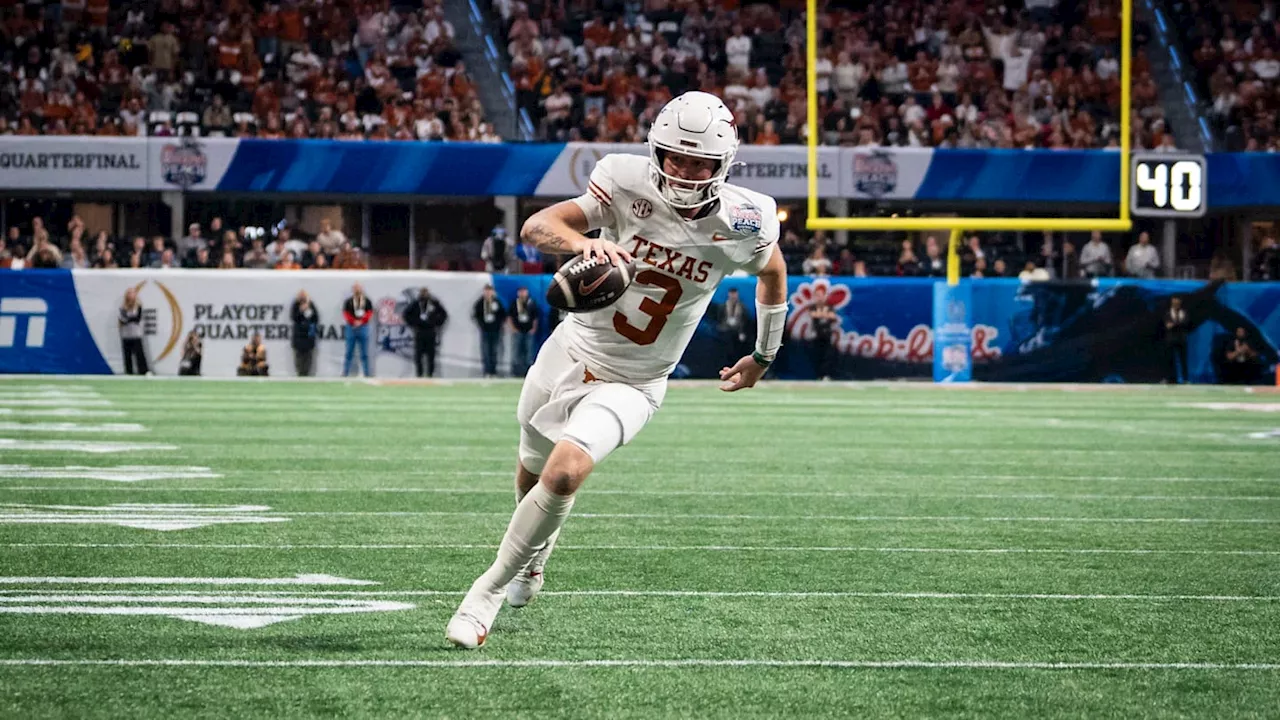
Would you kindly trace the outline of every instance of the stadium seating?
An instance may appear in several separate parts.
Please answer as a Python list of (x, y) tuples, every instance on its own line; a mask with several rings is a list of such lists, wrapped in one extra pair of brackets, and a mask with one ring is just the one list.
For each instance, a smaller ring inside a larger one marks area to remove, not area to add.
[(1280, 151), (1275, 96), (1280, 69), (1280, 60), (1276, 51), (1275, 10), (1266, 11), (1261, 3), (1178, 0), (1168, 5), (1183, 47), (1195, 67), (1199, 93), (1211, 105), (1207, 114), (1225, 141), (1225, 151)]
[[(1088, 148), (1118, 145), (1119, 3), (1099, 0), (1083, 11), (1042, 7), (1021, 15), (992, 3), (963, 7), (917, 1), (852, 10), (849, 3), (831, 2), (820, 19), (821, 45), (817, 69), (823, 144), (837, 145)], [(747, 5), (734, 15), (718, 2), (646, 3), (647, 12), (606, 14), (583, 3), (515, 2), (494, 0), (521, 105), (537, 120), (540, 137), (551, 140), (625, 141), (642, 139), (657, 110), (673, 94), (696, 88), (722, 95), (736, 114), (745, 143), (768, 144), (802, 143), (804, 131), (804, 17), (795, 3)], [(1153, 148), (1171, 142), (1142, 49), (1134, 61), (1135, 146)]]
[(107, 16), (62, 14), (60, 4), (7, 4), (0, 8), (0, 39), (0, 133), (30, 134), (169, 135), (259, 137), (319, 137), (349, 139), (496, 140), (453, 43), (454, 30), (444, 19), (439, 0), (394, 4), (331, 0), (303, 3), (287, 0), (279, 5), (203, 4), (194, 16), (185, 3), (162, 2), (143, 12), (114, 7)]

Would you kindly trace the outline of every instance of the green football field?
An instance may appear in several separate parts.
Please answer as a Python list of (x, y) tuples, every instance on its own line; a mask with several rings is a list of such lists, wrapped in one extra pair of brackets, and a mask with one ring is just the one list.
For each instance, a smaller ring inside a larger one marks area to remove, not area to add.
[(782, 384), (728, 396), (705, 384), (678, 385), (638, 440), (604, 462), (585, 485), (550, 563), (544, 594), (524, 610), (504, 609), (485, 648), (467, 653), (446, 644), (442, 631), (466, 587), (489, 564), (512, 511), (518, 385), (509, 381), (429, 385), (323, 382), (9, 379), (0, 390), (0, 717), (242, 717), (338, 715), (352, 717), (1276, 717), (1280, 693), (1280, 394), (1235, 389)]

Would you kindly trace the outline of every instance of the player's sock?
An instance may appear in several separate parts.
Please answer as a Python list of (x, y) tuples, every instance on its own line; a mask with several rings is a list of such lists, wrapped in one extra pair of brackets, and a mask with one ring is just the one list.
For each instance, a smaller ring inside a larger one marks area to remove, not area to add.
[[(558, 538), (559, 529), (535, 552), (534, 555), (517, 576), (517, 581), (524, 575), (530, 573), (541, 574)], [(517, 508), (527, 493), (517, 486), (515, 493)]]
[(463, 602), (463, 608), (473, 605), (487, 610), (492, 605), (492, 615), (496, 615), (506, 585), (526, 566), (536, 553), (559, 529), (569, 514), (574, 503), (574, 495), (563, 496), (552, 493), (540, 483), (532, 489), (517, 507), (499, 548), (497, 558), (490, 568), (476, 580)]

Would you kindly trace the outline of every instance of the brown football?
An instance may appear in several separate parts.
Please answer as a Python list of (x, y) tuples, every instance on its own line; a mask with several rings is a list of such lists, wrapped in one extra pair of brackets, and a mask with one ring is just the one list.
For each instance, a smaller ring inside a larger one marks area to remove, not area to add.
[(564, 263), (554, 275), (548, 287), (546, 298), (550, 306), (570, 312), (589, 312), (606, 307), (617, 301), (631, 283), (635, 273), (635, 264), (616, 266), (612, 265), (606, 257), (589, 259), (581, 254)]

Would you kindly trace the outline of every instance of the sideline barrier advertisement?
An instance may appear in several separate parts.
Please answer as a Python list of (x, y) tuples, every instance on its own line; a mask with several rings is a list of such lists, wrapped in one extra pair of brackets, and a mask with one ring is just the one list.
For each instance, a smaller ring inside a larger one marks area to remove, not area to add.
[[(569, 197), (583, 193), (595, 162), (609, 152), (648, 153), (646, 145), (567, 143), (500, 144), (378, 141), (278, 140), (172, 137), (130, 138), (0, 136), (0, 190), (190, 191), (195, 192), (376, 195)], [(1101, 150), (988, 150), (824, 147), (819, 149), (819, 195), (828, 199), (942, 201), (960, 205), (998, 202), (1114, 205), (1119, 199), (1118, 152)], [(1276, 206), (1270, 179), (1280, 180), (1280, 155), (1260, 153), (1220, 153), (1207, 156), (1209, 209)], [(730, 181), (781, 199), (807, 198), (807, 151), (803, 146), (747, 146), (741, 146)]]
[(0, 310), (0, 329), (8, 324), (19, 326), (11, 339), (0, 334), (0, 373), (122, 373), (124, 365), (117, 318), (126, 289), (136, 288), (144, 311), (144, 343), (149, 364), (157, 375), (177, 375), (186, 335), (193, 330), (204, 338), (203, 376), (235, 376), (242, 350), (254, 332), (262, 332), (272, 376), (295, 375), (290, 339), (292, 303), (300, 290), (307, 290), (319, 314), (321, 330), (315, 359), (317, 376), (341, 376), (345, 352), (342, 304), (350, 296), (353, 284), (361, 282), (375, 312), (369, 343), (369, 362), (378, 377), (413, 377), (413, 332), (402, 323), (401, 314), (423, 285), (431, 289), (450, 315), (440, 342), (436, 377), (467, 377), (480, 374), (479, 338), (471, 321), (471, 308), (490, 276), (477, 273), (358, 271), (142, 270), (100, 271), (25, 270), (0, 272), (0, 304), (44, 302), (45, 336), (33, 344), (28, 331), (31, 316), (19, 317)]
[[(122, 270), (118, 271), (0, 270), (0, 373), (120, 373), (124, 369), (116, 316), (126, 289), (137, 287), (144, 310), (145, 351), (158, 374), (176, 375), (186, 334), (193, 330), (204, 336), (204, 376), (234, 376), (241, 350), (255, 330), (263, 333), (273, 376), (293, 376), (289, 312), (294, 297), (305, 288), (322, 316), (316, 375), (340, 376), (345, 348), (341, 307), (356, 282), (362, 283), (376, 310), (369, 352), (376, 377), (413, 377), (412, 335), (400, 315), (422, 286), (428, 287), (450, 315), (438, 348), (438, 378), (478, 377), (481, 373), (479, 335), (470, 313), (485, 284), (491, 282), (508, 307), (522, 285), (541, 303), (540, 342), (556, 321), (543, 301), (550, 276), (515, 276), (425, 271), (268, 271)], [(1192, 381), (1218, 382), (1227, 340), (1240, 327), (1261, 357), (1258, 382), (1270, 384), (1280, 345), (1280, 283), (1212, 284), (1188, 281), (1125, 281), (1020, 283), (1016, 280), (963, 280), (956, 291), (969, 296), (965, 316), (972, 378), (979, 381), (1157, 382), (1169, 376), (1169, 352), (1161, 331), (1170, 297), (1181, 296), (1191, 324), (1188, 355)], [(814, 332), (807, 313), (816, 286), (823, 285), (840, 321), (833, 334), (835, 379), (933, 378), (935, 281), (929, 279), (792, 277), (790, 281), (790, 313), (775, 373), (783, 379), (811, 379), (814, 375), (808, 347)], [(738, 350), (720, 331), (716, 319), (729, 288), (737, 288), (744, 299), (754, 298), (755, 278), (731, 277), (722, 282), (674, 376), (712, 379)], [(510, 370), (508, 338), (498, 366), (504, 375)], [(943, 343), (964, 346), (965, 337)]]

